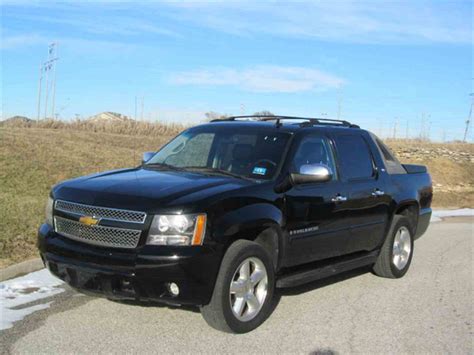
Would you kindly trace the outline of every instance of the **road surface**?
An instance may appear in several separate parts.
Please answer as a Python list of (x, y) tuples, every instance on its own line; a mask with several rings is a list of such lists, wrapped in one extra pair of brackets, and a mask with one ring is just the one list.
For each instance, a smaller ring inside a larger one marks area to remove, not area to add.
[(167, 352), (202, 353), (295, 353), (318, 354), (369, 353), (473, 353), (473, 237), (473, 218), (458, 218), (431, 224), (429, 231), (415, 245), (415, 253), (411, 268), (404, 278), (397, 280), (383, 279), (363, 270), (302, 287), (281, 292), (273, 314), (260, 328), (248, 334), (236, 335), (221, 333), (209, 328), (197, 310), (125, 304), (79, 295), (65, 286), (64, 292), (36, 302), (51, 303), (49, 308), (35, 312), (0, 333), (1, 352), (11, 354), (40, 353), (148, 353)]

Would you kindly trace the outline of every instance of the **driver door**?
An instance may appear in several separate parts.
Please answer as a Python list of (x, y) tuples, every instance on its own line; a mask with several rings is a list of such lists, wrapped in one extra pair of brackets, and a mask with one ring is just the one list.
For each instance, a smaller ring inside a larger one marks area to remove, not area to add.
[(310, 135), (302, 138), (294, 155), (290, 169), (293, 172), (299, 172), (303, 165), (314, 164), (325, 164), (332, 172), (332, 179), (326, 182), (310, 183), (293, 186), (286, 194), (287, 229), (289, 245), (286, 266), (292, 266), (337, 256), (344, 254), (345, 245), (350, 236), (350, 226), (345, 222), (347, 203), (348, 189), (345, 183), (339, 180), (335, 162), (332, 142), (327, 137), (320, 135)]

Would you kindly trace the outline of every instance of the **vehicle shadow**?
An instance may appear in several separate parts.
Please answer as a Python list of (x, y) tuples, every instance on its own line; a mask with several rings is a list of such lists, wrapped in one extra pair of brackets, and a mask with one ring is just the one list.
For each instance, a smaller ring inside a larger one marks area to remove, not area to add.
[(181, 306), (172, 305), (164, 303), (159, 302), (147, 301), (123, 300), (120, 300), (108, 299), (109, 301), (118, 303), (131, 306), (145, 307), (156, 308), (165, 308), (179, 310), (190, 311), (196, 313), (200, 313), (200, 310), (198, 306), (181, 305)]

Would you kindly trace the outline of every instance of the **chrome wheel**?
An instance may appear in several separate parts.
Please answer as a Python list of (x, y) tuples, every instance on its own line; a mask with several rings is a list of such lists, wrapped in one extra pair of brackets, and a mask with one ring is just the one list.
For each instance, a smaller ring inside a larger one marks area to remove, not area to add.
[(239, 321), (249, 321), (256, 317), (260, 311), (266, 299), (268, 291), (268, 278), (265, 266), (261, 260), (255, 257), (251, 257), (244, 260), (237, 269), (232, 279), (230, 286), (230, 303), (233, 314)]
[(396, 268), (400, 270), (404, 269), (408, 262), (410, 257), (411, 251), (411, 236), (409, 231), (407, 227), (403, 226), (399, 228), (399, 229), (395, 235), (392, 254), (392, 261)]

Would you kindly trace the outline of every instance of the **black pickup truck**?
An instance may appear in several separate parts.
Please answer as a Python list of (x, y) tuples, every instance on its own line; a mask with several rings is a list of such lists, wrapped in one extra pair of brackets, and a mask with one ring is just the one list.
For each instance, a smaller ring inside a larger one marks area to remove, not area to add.
[(184, 131), (157, 152), (145, 154), (141, 165), (135, 168), (111, 171), (69, 180), (53, 187), (46, 209), (46, 222), (39, 228), (38, 245), (42, 259), (51, 272), (81, 292), (94, 294), (117, 300), (156, 301), (172, 305), (198, 305), (208, 325), (224, 331), (242, 333), (258, 327), (271, 313), (274, 289), (299, 285), (356, 268), (371, 266), (377, 276), (400, 279), (407, 271), (413, 255), (414, 241), (427, 230), (431, 214), (432, 188), (431, 179), (424, 166), (402, 165), (376, 136), (346, 121), (279, 116), (261, 117), (240, 116), (201, 125)]

